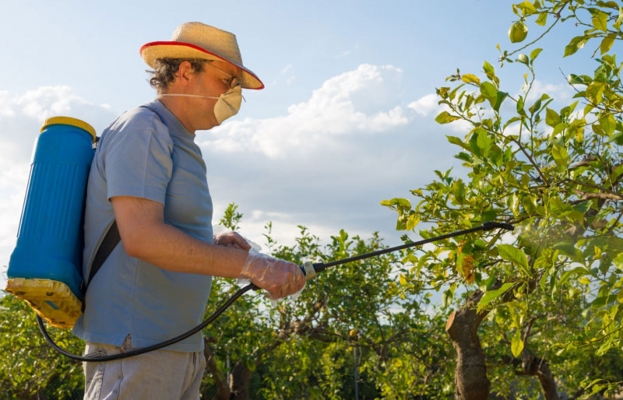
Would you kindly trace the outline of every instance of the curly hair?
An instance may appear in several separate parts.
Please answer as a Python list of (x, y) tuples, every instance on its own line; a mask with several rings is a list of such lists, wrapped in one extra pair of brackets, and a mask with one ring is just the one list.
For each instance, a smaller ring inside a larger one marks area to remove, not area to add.
[(188, 61), (190, 62), (194, 72), (199, 73), (203, 71), (205, 62), (209, 61), (205, 59), (168, 58), (160, 58), (155, 61), (153, 71), (148, 70), (147, 72), (151, 74), (149, 82), (152, 87), (156, 89), (157, 93), (160, 93), (168, 87), (168, 85), (174, 81), (178, 72), (180, 64), (184, 61)]

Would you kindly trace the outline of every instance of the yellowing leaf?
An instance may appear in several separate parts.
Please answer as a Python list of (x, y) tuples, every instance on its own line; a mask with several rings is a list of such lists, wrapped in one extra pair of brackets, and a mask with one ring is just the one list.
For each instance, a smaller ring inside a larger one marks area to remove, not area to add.
[(463, 275), (467, 283), (469, 284), (473, 283), (475, 279), (474, 268), (474, 257), (470, 255), (465, 255), (462, 261), (462, 265)]
[(519, 330), (517, 330), (511, 341), (511, 351), (512, 353), (515, 358), (519, 358), (524, 348), (524, 343), (522, 339), (521, 340), (521, 335)]
[(448, 111), (442, 111), (435, 119), (435, 121), (440, 124), (446, 124), (454, 121), (460, 118), (461, 117), (454, 116), (447, 112)]
[(480, 79), (476, 76), (472, 74), (466, 74), (462, 75), (462, 81), (466, 83), (474, 83), (478, 85), (480, 85)]
[(603, 54), (602, 55), (606, 53), (610, 50), (614, 43), (616, 38), (616, 34), (610, 34), (603, 38), (603, 39), (600, 45), (600, 54)]
[(419, 215), (414, 213), (415, 214), (410, 215), (407, 221), (406, 225), (406, 229), (408, 230), (412, 230), (418, 225), (420, 221), (420, 217)]
[(608, 14), (605, 13), (600, 11), (596, 11), (592, 19), (593, 24), (596, 29), (601, 31), (606, 32), (608, 28), (607, 25), (608, 18)]

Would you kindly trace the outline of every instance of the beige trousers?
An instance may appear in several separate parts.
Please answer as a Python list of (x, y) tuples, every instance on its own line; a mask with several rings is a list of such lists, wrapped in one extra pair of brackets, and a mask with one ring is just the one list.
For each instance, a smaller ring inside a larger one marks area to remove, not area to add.
[[(158, 350), (119, 360), (104, 362), (83, 362), (85, 377), (85, 400), (123, 400), (127, 399), (136, 400), (144, 399), (155, 400), (197, 400), (200, 396), (200, 386), (206, 364), (203, 352), (188, 353), (163, 350)], [(121, 347), (97, 343), (87, 342), (85, 354), (95, 356), (112, 355), (131, 350), (131, 339), (129, 336)]]

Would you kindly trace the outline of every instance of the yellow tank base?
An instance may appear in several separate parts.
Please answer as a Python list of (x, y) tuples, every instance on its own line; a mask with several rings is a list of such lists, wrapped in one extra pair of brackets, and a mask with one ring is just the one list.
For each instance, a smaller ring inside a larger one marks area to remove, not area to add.
[(6, 290), (16, 296), (26, 301), (37, 314), (49, 324), (58, 328), (72, 328), (78, 318), (81, 314), (81, 301), (75, 296), (67, 285), (61, 282), (52, 280), (41, 279), (10, 278), (7, 283)]

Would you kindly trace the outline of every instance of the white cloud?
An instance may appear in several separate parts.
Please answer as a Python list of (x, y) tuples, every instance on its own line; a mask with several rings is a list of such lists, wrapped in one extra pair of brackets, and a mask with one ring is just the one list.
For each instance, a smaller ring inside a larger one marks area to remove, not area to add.
[(532, 85), (531, 90), (526, 100), (528, 103), (532, 103), (546, 93), (551, 97), (558, 101), (564, 102), (570, 100), (573, 95), (573, 90), (570, 85), (564, 84), (553, 84), (545, 83), (539, 80), (535, 80)]
[(400, 99), (396, 97), (402, 75), (401, 70), (391, 66), (380, 67), (365, 64), (354, 70), (327, 80), (320, 89), (316, 89), (309, 100), (289, 107), (287, 116), (268, 119), (248, 119), (227, 123), (208, 132), (214, 138), (200, 142), (201, 145), (214, 151), (237, 152), (246, 151), (262, 153), (270, 157), (283, 157), (292, 149), (311, 151), (331, 144), (336, 136), (358, 134), (380, 134), (407, 124), (410, 119), (403, 108), (399, 105)]
[[(439, 98), (436, 94), (431, 93), (424, 96), (415, 101), (410, 103), (407, 107), (415, 112), (418, 116), (435, 118), (442, 110), (450, 111), (447, 105), (438, 104)], [(462, 120), (457, 120), (446, 125), (451, 131), (459, 133), (468, 133), (473, 127), (469, 122)]]
[(413, 102), (408, 105), (407, 107), (415, 111), (419, 115), (423, 116), (427, 116), (433, 113), (437, 113), (441, 111), (443, 107), (438, 104), (439, 99), (436, 94), (428, 94)]

